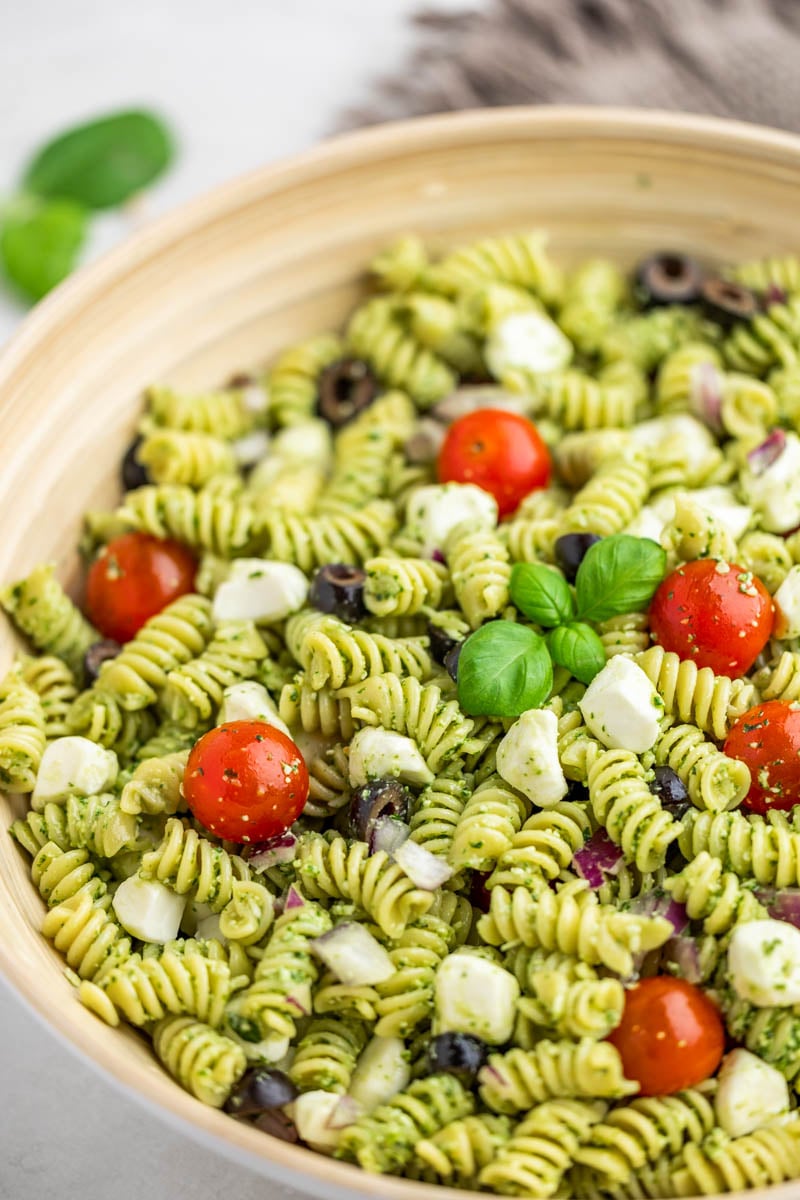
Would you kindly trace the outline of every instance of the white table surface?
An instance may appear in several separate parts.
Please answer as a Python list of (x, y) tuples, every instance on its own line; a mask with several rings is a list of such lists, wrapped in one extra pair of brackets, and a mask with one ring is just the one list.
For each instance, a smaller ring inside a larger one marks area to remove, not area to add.
[[(374, 75), (397, 67), (414, 40), (406, 21), (418, 0), (21, 0), (0, 0), (0, 193), (9, 193), (30, 151), (62, 127), (118, 107), (142, 104), (159, 108), (173, 123), (181, 144), (180, 161), (147, 198), (145, 216), (153, 216), (238, 173), (311, 144), (333, 128), (338, 110), (362, 100)], [(52, 1196), (93, 1200), (214, 1200), (221, 1195), (238, 1200), (299, 1200), (300, 1194), (230, 1163), (170, 1129), (133, 1100), (119, 1093), (59, 1044), (0, 981), (0, 1200), (48, 1200)], [(110, 247), (131, 228), (131, 218), (104, 217), (93, 232), (91, 255)], [(11, 333), (25, 312), (0, 286), (0, 344)], [(438, 7), (473, 8), (469, 0), (437, 0)]]

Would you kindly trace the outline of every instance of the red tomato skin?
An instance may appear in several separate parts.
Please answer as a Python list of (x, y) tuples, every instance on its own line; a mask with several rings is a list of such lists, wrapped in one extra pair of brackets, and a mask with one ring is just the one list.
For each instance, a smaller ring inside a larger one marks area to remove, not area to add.
[(547, 486), (552, 472), (549, 452), (534, 424), (520, 415), (502, 410), (481, 409), (457, 419), (451, 424), (438, 456), (437, 473), (440, 482), (472, 483), (493, 495), (498, 503), (500, 518), (512, 513), (530, 492)]
[(787, 811), (800, 802), (800, 709), (784, 701), (772, 700), (760, 704), (744, 713), (733, 725), (724, 744), (724, 751), (728, 756), (745, 762), (751, 771), (751, 787), (741, 806), (748, 811), (764, 815), (772, 809)]
[(627, 991), (622, 1023), (607, 1038), (620, 1052), (626, 1078), (637, 1081), (643, 1096), (668, 1095), (696, 1085), (711, 1076), (717, 1068), (724, 1052), (725, 1032), (718, 1010), (699, 988), (683, 980), (667, 976), (658, 976), (642, 980)]
[(717, 674), (734, 678), (747, 672), (771, 636), (775, 614), (771, 598), (761, 581), (741, 567), (706, 559), (684, 564), (668, 576), (659, 586), (651, 603), (649, 615), (651, 628), (658, 642), (666, 649), (694, 662), (698, 668), (709, 667)]
[(308, 796), (309, 780), (305, 762), (297, 746), (288, 736), (267, 723), (258, 721), (237, 721), (219, 725), (201, 737), (191, 750), (184, 773), (184, 794), (190, 811), (209, 830), (218, 837), (241, 844), (262, 842), (285, 832), (302, 812)]
[(196, 571), (196, 559), (184, 545), (170, 540), (162, 540), (140, 532), (132, 532), (114, 539), (103, 548), (89, 569), (86, 590), (86, 607), (89, 618), (104, 637), (112, 638), (121, 643), (128, 642), (149, 619), (179, 597), (193, 591)]

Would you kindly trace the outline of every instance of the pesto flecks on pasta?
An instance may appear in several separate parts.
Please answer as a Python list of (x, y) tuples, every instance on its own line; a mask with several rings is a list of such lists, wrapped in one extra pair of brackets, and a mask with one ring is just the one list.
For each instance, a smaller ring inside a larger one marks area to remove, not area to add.
[(800, 257), (790, 255), (723, 267), (657, 252), (630, 274), (603, 258), (562, 265), (538, 230), (488, 238), (439, 254), (407, 235), (372, 262), (373, 292), (333, 331), (312, 331), (266, 366), (190, 394), (159, 382), (148, 388), (116, 509), (86, 514), (86, 606), (76, 604), (46, 563), (0, 590), (0, 603), (26, 643), (0, 682), (0, 784), (17, 808), (11, 830), (43, 904), (42, 933), (62, 956), (76, 999), (106, 1024), (135, 1026), (171, 1077), (200, 1102), (368, 1172), (510, 1196), (586, 1200), (714, 1194), (800, 1178)]

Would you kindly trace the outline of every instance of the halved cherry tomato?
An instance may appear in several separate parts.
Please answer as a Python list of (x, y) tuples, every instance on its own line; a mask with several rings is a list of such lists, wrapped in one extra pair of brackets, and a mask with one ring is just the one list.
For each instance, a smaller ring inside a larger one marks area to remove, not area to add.
[(159, 539), (141, 532), (132, 532), (114, 539), (105, 546), (89, 569), (87, 582), (86, 605), (89, 618), (102, 634), (121, 643), (130, 640), (147, 620), (179, 597), (193, 590), (196, 570), (196, 561), (188, 549), (177, 542)]
[(437, 471), (440, 482), (473, 483), (493, 495), (497, 500), (501, 517), (514, 511), (528, 493), (548, 485), (551, 471), (550, 454), (535, 426), (522, 416), (501, 410), (481, 409), (452, 422), (438, 456)]
[(668, 1095), (700, 1083), (714, 1073), (722, 1057), (725, 1041), (724, 1029), (718, 1010), (699, 988), (683, 980), (666, 976), (658, 976), (642, 980), (627, 991), (622, 1022), (607, 1038), (620, 1052), (626, 1078), (639, 1082), (641, 1095)]
[(709, 667), (717, 674), (736, 677), (748, 671), (771, 635), (774, 621), (774, 610), (771, 598), (763, 584), (752, 573), (736, 565), (706, 559), (686, 563), (673, 572), (659, 585), (650, 606), (650, 624), (657, 641), (666, 649), (694, 662), (698, 668)]
[(744, 713), (732, 727), (724, 744), (724, 751), (728, 756), (745, 762), (751, 771), (751, 786), (742, 806), (749, 811), (763, 814), (771, 809), (788, 810), (800, 802), (800, 710), (795, 705), (779, 700), (771, 700), (760, 704)]
[(191, 750), (184, 773), (184, 795), (190, 810), (203, 826), (220, 838), (239, 843), (255, 843), (275, 837), (290, 827), (303, 810), (308, 796), (309, 780), (305, 762), (296, 744), (281, 731), (263, 721), (237, 721), (219, 725), (201, 737)]

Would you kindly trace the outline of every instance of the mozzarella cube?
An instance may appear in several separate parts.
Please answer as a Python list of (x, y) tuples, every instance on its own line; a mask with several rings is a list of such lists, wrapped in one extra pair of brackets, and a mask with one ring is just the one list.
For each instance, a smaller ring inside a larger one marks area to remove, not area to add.
[(143, 941), (163, 944), (177, 937), (187, 900), (186, 896), (178, 895), (158, 880), (147, 880), (132, 875), (117, 887), (112, 900), (112, 905), (119, 922), (129, 934)]
[(220, 929), (220, 917), (218, 913), (213, 913), (197, 922), (196, 937), (203, 940), (214, 940), (218, 941), (223, 945), (228, 945), (227, 939)]
[(212, 611), (215, 622), (234, 620), (275, 621), (284, 619), (302, 607), (307, 597), (309, 584), (304, 573), (292, 564), (260, 559), (238, 559), (233, 564), (228, 579), (220, 584), (214, 596)]
[(243, 403), (248, 412), (258, 415), (266, 412), (269, 402), (269, 398), (265, 387), (257, 383), (250, 383), (239, 390)]
[(740, 997), (757, 1007), (786, 1006), (800, 1003), (800, 930), (785, 922), (769, 918), (735, 925), (728, 949), (728, 967), (733, 988)]
[(409, 535), (422, 543), (424, 553), (430, 556), (434, 551), (443, 549), (451, 532), (460, 524), (466, 522), (475, 530), (492, 529), (497, 525), (498, 513), (497, 502), (491, 494), (472, 484), (448, 483), (441, 485), (431, 485), (415, 489), (408, 503), (407, 522)]
[(774, 635), (779, 638), (794, 638), (800, 636), (800, 566), (796, 565), (791, 567), (786, 577), (772, 597), (776, 610)]
[(475, 1035), (490, 1045), (499, 1045), (509, 1040), (513, 1031), (520, 988), (515, 976), (497, 964), (469, 951), (460, 950), (448, 955), (441, 963), (435, 975), (435, 1012), (434, 1033), (458, 1032)]
[(536, 375), (547, 374), (564, 369), (573, 357), (573, 345), (555, 322), (543, 313), (531, 311), (511, 314), (500, 320), (490, 334), (485, 347), (485, 359), (491, 373), (496, 379), (503, 379), (509, 372), (522, 371)]
[(218, 724), (240, 721), (262, 721), (276, 728), (291, 738), (288, 727), (279, 716), (275, 703), (263, 685), (255, 681), (244, 681), (230, 686), (224, 690), (223, 697), (218, 716)]
[(742, 472), (740, 482), (746, 497), (759, 514), (761, 526), (769, 532), (786, 533), (800, 525), (800, 437), (790, 431), (786, 434), (784, 448), (774, 462), (757, 474), (748, 468)]
[(351, 784), (355, 787), (361, 786), (371, 779), (389, 777), (394, 777), (413, 785), (426, 786), (433, 781), (434, 776), (413, 739), (378, 727), (365, 727), (355, 733), (350, 744), (349, 763), (349, 775)]
[(590, 684), (578, 705), (589, 731), (607, 748), (624, 749), (640, 755), (650, 749), (658, 737), (660, 720), (664, 712), (664, 704), (644, 671), (627, 656), (618, 655), (611, 658)]
[(707, 512), (730, 533), (734, 540), (738, 541), (748, 529), (752, 519), (752, 508), (746, 505), (739, 504), (730, 489), (720, 486), (713, 486), (688, 491), (683, 493)]
[(274, 438), (272, 445), (273, 455), (286, 463), (300, 464), (311, 463), (327, 464), (332, 454), (332, 433), (329, 425), (321, 419), (312, 419), (281, 430)]
[(778, 1070), (747, 1050), (737, 1049), (725, 1056), (718, 1077), (718, 1088), (714, 1101), (718, 1123), (730, 1137), (737, 1138), (753, 1132), (789, 1110), (789, 1091), (787, 1081)]
[(539, 709), (526, 711), (510, 728), (499, 744), (496, 756), (497, 769), (502, 778), (529, 798), (541, 809), (555, 805), (567, 794), (568, 786), (558, 756), (558, 721), (554, 713), (548, 710)]
[(266, 455), (269, 449), (269, 435), (263, 430), (257, 430), (236, 440), (231, 444), (237, 463), (244, 467), (250, 467), (262, 460)]
[(682, 448), (690, 473), (702, 465), (706, 459), (708, 450), (716, 448), (716, 441), (707, 427), (694, 417), (685, 412), (658, 417), (641, 422), (630, 430), (631, 437), (636, 444), (645, 450), (656, 449), (670, 439), (680, 440)]
[(320, 1090), (314, 1090), (303, 1093), (287, 1107), (301, 1140), (311, 1148), (321, 1153), (333, 1153), (337, 1146), (342, 1132), (341, 1128), (332, 1128), (329, 1123), (341, 1100), (340, 1094)]
[(653, 506), (645, 505), (623, 531), (628, 535), (640, 538), (648, 538), (659, 543), (666, 522)]
[(370, 1041), (359, 1058), (349, 1086), (348, 1093), (364, 1111), (368, 1112), (385, 1103), (408, 1085), (411, 1077), (408, 1051), (403, 1040), (398, 1037), (385, 1037), (375, 1036)]
[(111, 786), (117, 778), (118, 762), (115, 754), (87, 738), (79, 736), (68, 736), (59, 738), (48, 744), (42, 757), (32, 797), (33, 808), (39, 808), (47, 802), (64, 800), (73, 794), (85, 796), (99, 794)]
[(248, 1062), (276, 1064), (281, 1063), (291, 1051), (290, 1038), (273, 1036), (258, 1042), (246, 1041), (227, 1024), (224, 1031), (226, 1036), (235, 1042), (242, 1050)]

